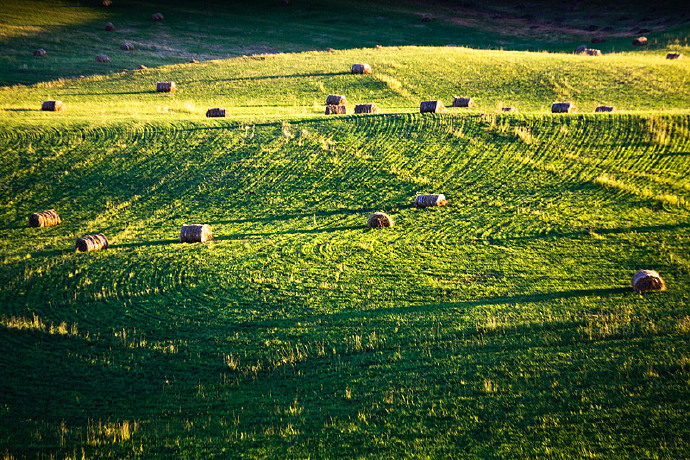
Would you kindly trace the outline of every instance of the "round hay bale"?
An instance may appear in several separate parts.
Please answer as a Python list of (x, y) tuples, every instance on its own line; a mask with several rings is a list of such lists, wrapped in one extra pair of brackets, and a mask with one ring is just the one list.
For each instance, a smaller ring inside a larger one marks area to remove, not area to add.
[(120, 48), (121, 50), (130, 51), (134, 50), (134, 48), (133, 44), (129, 42), (126, 42), (120, 46)]
[(343, 105), (327, 105), (325, 111), (325, 115), (344, 114), (346, 114), (346, 107)]
[(683, 55), (680, 53), (669, 53), (666, 55), (666, 59), (672, 60), (681, 59), (683, 58)]
[(586, 55), (591, 56), (601, 56), (602, 54), (602, 52), (600, 50), (596, 49), (587, 49), (585, 52)]
[(594, 44), (602, 43), (606, 42), (606, 40), (604, 36), (602, 35), (597, 35), (591, 39), (591, 43)]
[(517, 108), (515, 107), (503, 107), (500, 109), (504, 112), (517, 112)]
[(38, 49), (33, 52), (33, 56), (40, 57), (45, 57), (47, 54), (46, 50), (41, 48), (42, 49)]
[(581, 45), (577, 47), (574, 52), (576, 54), (581, 54), (587, 51), (587, 49), (588, 49), (586, 45)]
[(151, 20), (154, 21), (162, 21), (164, 18), (165, 17), (161, 14), (163, 13), (155, 13), (151, 16)]
[(170, 81), (171, 82), (157, 82), (156, 87), (156, 92), (168, 92), (172, 93), (176, 92), (176, 88), (175, 83)]
[(59, 216), (55, 210), (48, 210), (37, 213), (31, 214), (28, 220), (30, 227), (41, 227), (54, 226), (60, 224), (61, 220)]
[(429, 22), (433, 20), (434, 18), (432, 14), (430, 13), (424, 13), (422, 16), (421, 21), (424, 22)]
[(432, 100), (430, 101), (424, 101), (420, 103), (420, 113), (440, 113), (445, 112), (445, 107), (441, 101), (437, 100)]
[(193, 64), (198, 64), (199, 62), (199, 61), (195, 59), (190, 59), (192, 60), (188, 61), (188, 63)]
[(452, 105), (452, 107), (475, 107), (475, 104), (471, 97), (459, 97), (455, 96)]
[(107, 22), (105, 26), (105, 31), (113, 31), (115, 30), (114, 26), (112, 22)]
[(44, 101), (42, 104), (41, 109), (43, 111), (64, 111), (66, 108), (65, 104), (61, 101), (57, 100), (52, 100), (48, 101)]
[(607, 106), (601, 105), (597, 107), (596, 106), (595, 112), (612, 112), (614, 111), (614, 107), (612, 106)]
[(188, 225), (182, 225), (180, 233), (180, 243), (186, 243), (205, 242), (212, 239), (212, 233), (211, 229), (208, 225), (204, 224), (190, 224)]
[(552, 113), (575, 113), (577, 109), (576, 108), (572, 103), (568, 102), (557, 102), (552, 104), (552, 108), (551, 109)]
[(421, 195), (417, 195), (414, 201), (414, 205), (416, 208), (433, 207), (444, 206), (447, 204), (447, 200), (443, 194), (425, 194)]
[(378, 113), (378, 107), (374, 104), (359, 104), (355, 106), (354, 112), (355, 114), (370, 113)]
[(364, 64), (353, 64), (351, 68), (351, 74), (371, 74), (372, 72), (370, 65), (368, 64), (362, 63)]
[(346, 104), (346, 100), (345, 96), (330, 94), (332, 95), (328, 95), (326, 101), (326, 105), (344, 105)]
[(102, 234), (98, 234), (94, 235), (90, 235), (77, 239), (75, 246), (75, 252), (87, 252), (99, 250), (103, 249), (107, 249), (109, 245), (106, 237)]
[(370, 215), (367, 222), (367, 227), (371, 229), (375, 228), (388, 227), (393, 227), (394, 223), (390, 216), (382, 212), (377, 212)]
[(642, 36), (637, 38), (632, 42), (633, 47), (634, 46), (644, 46), (648, 45), (648, 40), (646, 37)]
[(109, 57), (106, 55), (99, 55), (95, 57), (95, 60), (96, 62), (109, 63), (110, 61)]
[(144, 65), (140, 65), (136, 68), (139, 70), (144, 70), (148, 69), (148, 67)]
[(206, 113), (206, 117), (226, 117), (226, 109), (216, 108), (209, 108)]
[(108, 7), (112, 6), (112, 1), (110, 0), (103, 0), (101, 3), (102, 6), (104, 7)]
[(631, 283), (633, 288), (636, 292), (657, 291), (664, 290), (666, 286), (664, 281), (656, 271), (640, 269), (633, 276)]

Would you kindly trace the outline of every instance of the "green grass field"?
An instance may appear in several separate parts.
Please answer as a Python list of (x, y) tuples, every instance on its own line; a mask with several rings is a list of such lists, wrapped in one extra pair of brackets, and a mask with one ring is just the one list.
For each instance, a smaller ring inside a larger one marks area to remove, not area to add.
[[(241, 13), (231, 7), (211, 16), (212, 2), (192, 7), (172, 2), (163, 23), (134, 22), (126, 27), (170, 27), (175, 49), (142, 71), (113, 72), (94, 69), (74, 58), (61, 71), (45, 60), (25, 69), (11, 56), (47, 36), (92, 52), (96, 42), (55, 28), (92, 27), (118, 14), (124, 24), (139, 14), (118, 1), (110, 10), (94, 4), (56, 3), (47, 15), (30, 2), (10, 4), (1, 15), (0, 82), (33, 84), (0, 87), (0, 453), (3, 458), (690, 458), (690, 62), (663, 59), (670, 49), (690, 54), (681, 17), (648, 35), (658, 43), (643, 51), (624, 49), (595, 58), (556, 52), (570, 48), (581, 32), (555, 37), (533, 28), (526, 38), (511, 30), (505, 35), (516, 42), (504, 50), (445, 47), (436, 34), (408, 30), (413, 23), (461, 34), (453, 4), (375, 3), (365, 6), (371, 17), (407, 18), (409, 26), (351, 35), (339, 46), (314, 41), (317, 29), (330, 41), (336, 33), (312, 2), (285, 7), (260, 2)], [(493, 49), (489, 17), (533, 14), (541, 28), (558, 12), (505, 2), (479, 6), (464, 1), (466, 18), (482, 17), (463, 44)], [(240, 46), (260, 46), (271, 29), (280, 54), (221, 59), (183, 64), (218, 42), (231, 54)], [(241, 20), (257, 34), (201, 42), (193, 53), (181, 46), (205, 20), (233, 27)], [(595, 21), (584, 4), (565, 15), (572, 26), (626, 16), (625, 28), (650, 12), (638, 5), (608, 9)], [(325, 97), (333, 93), (346, 95), (349, 114), (356, 103), (377, 103), (381, 114), (323, 116)], [(629, 280), (638, 268), (657, 269), (668, 284), (664, 292), (635, 294)], [(449, 106), (454, 95), (474, 97), (477, 107), (419, 115), (419, 101), (438, 98)], [(215, 238), (209, 244), (179, 244), (180, 226), (192, 223), (210, 224)], [(104, 232), (111, 248), (93, 253), (74, 253), (76, 238)], [(44, 228), (27, 227), (29, 214), (56, 208), (63, 224)], [(417, 193), (444, 193), (450, 202), (442, 208), (414, 209)], [(395, 227), (368, 231), (367, 216), (381, 210), (394, 218)], [(573, 100), (580, 113), (554, 116), (548, 108), (554, 100)], [(62, 99), (68, 110), (54, 113), (38, 110), (45, 99)], [(156, 94), (155, 82), (175, 80), (178, 93)], [(349, 75), (351, 63), (369, 62), (372, 75)], [(225, 119), (204, 118), (208, 107), (225, 107), (231, 115)], [(347, 23), (357, 17), (342, 1), (331, 4)], [(662, 24), (668, 12), (663, 5), (645, 24)], [(593, 114), (598, 104), (616, 105), (616, 114)], [(438, 19), (421, 24), (417, 13), (430, 9)], [(518, 114), (501, 114), (500, 106), (517, 106)], [(36, 18), (37, 30), (27, 30), (26, 18)]]

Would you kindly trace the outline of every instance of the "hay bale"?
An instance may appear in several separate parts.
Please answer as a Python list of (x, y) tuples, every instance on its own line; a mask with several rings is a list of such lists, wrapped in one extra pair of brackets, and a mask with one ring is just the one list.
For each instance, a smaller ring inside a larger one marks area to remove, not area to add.
[(367, 227), (371, 229), (375, 228), (388, 227), (393, 227), (394, 223), (390, 216), (382, 212), (377, 212), (370, 215), (367, 222)]
[(355, 106), (354, 112), (355, 114), (370, 113), (378, 113), (378, 107), (374, 104), (359, 104)]
[(54, 226), (60, 224), (61, 220), (59, 216), (56, 211), (51, 209), (37, 213), (31, 214), (28, 221), (30, 227), (41, 227)]
[(120, 48), (121, 50), (130, 51), (134, 50), (134, 48), (133, 44), (129, 42), (126, 42), (120, 46)]
[(156, 92), (168, 92), (172, 93), (176, 92), (176, 88), (175, 83), (170, 81), (171, 82), (157, 82), (156, 88)]
[(606, 40), (604, 36), (602, 35), (597, 35), (591, 39), (591, 43), (594, 44), (602, 43), (606, 42)]
[(636, 292), (657, 291), (664, 290), (666, 286), (664, 281), (656, 271), (640, 269), (633, 276), (631, 283), (633, 288)]
[(587, 51), (587, 49), (588, 49), (586, 45), (581, 45), (577, 47), (574, 52), (576, 54), (581, 54)]
[(327, 105), (325, 111), (325, 115), (340, 114), (346, 114), (346, 107), (343, 105)]
[(577, 109), (576, 108), (572, 103), (568, 102), (557, 102), (552, 104), (552, 108), (551, 109), (552, 113), (575, 113)]
[(99, 250), (103, 249), (107, 249), (109, 245), (106, 237), (102, 234), (97, 234), (95, 235), (90, 235), (77, 239), (75, 246), (75, 251), (80, 252), (87, 252)]
[(199, 61), (195, 59), (190, 59), (192, 60), (188, 61), (188, 63), (193, 64), (198, 64), (199, 62)]
[(586, 55), (591, 56), (601, 56), (602, 54), (602, 52), (598, 49), (587, 49), (585, 52)]
[(106, 55), (99, 55), (95, 57), (95, 61), (97, 62), (101, 62), (106, 63), (110, 62), (110, 60), (108, 56)]
[(500, 109), (504, 112), (517, 112), (517, 108), (515, 107), (503, 107)]
[(206, 113), (206, 117), (226, 117), (226, 109), (216, 108), (209, 108)]
[(455, 96), (452, 105), (452, 107), (475, 107), (475, 104), (471, 97), (459, 97)]
[(190, 224), (188, 225), (182, 225), (180, 233), (180, 243), (186, 243), (205, 242), (212, 239), (212, 233), (211, 229), (208, 225), (204, 224)]
[(644, 46), (648, 45), (648, 40), (646, 37), (642, 36), (637, 38), (632, 42), (633, 47), (634, 46)]
[(148, 69), (148, 67), (144, 65), (140, 65), (136, 68), (139, 70), (144, 70)]
[(420, 113), (440, 113), (445, 111), (445, 107), (441, 101), (435, 100), (425, 101), (421, 102), (420, 107)]
[(115, 30), (114, 26), (112, 22), (107, 22), (105, 26), (105, 31), (113, 31)]
[(41, 110), (44, 111), (64, 111), (66, 108), (65, 104), (61, 101), (57, 100), (48, 100), (50, 101), (45, 101), (42, 103)]
[(42, 49), (38, 49), (33, 52), (33, 56), (41, 57), (45, 57), (47, 53), (46, 50), (41, 48)]
[(335, 95), (330, 94), (332, 95), (328, 95), (326, 101), (326, 105), (344, 105), (346, 104), (346, 100), (345, 96)]
[(421, 195), (416, 195), (414, 202), (414, 207), (418, 208), (444, 206), (448, 203), (443, 194), (425, 194)]
[(612, 106), (607, 106), (601, 105), (597, 107), (596, 106), (595, 112), (612, 112), (614, 111), (614, 107)]
[(161, 14), (163, 13), (155, 13), (151, 16), (151, 20), (154, 21), (162, 21), (164, 18), (165, 17)]
[(371, 74), (372, 70), (369, 64), (364, 63), (362, 64), (353, 64), (351, 68), (351, 74)]
[(112, 1), (110, 0), (103, 0), (101, 3), (102, 6), (104, 7), (108, 7), (112, 6)]
[(429, 22), (433, 20), (434, 18), (432, 14), (430, 13), (424, 13), (422, 16), (421, 21), (424, 22)]
[(668, 53), (666, 57), (666, 59), (674, 60), (683, 58), (683, 55), (680, 53)]

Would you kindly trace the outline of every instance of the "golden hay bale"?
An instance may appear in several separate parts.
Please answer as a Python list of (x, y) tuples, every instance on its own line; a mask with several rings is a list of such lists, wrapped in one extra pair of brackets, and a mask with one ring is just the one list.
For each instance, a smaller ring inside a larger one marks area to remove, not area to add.
[(198, 64), (199, 62), (199, 61), (195, 59), (190, 59), (192, 60), (188, 61), (188, 63), (193, 64)]
[(612, 106), (606, 106), (603, 105), (596, 107), (595, 112), (612, 112), (614, 111), (614, 107)]
[(162, 21), (164, 18), (165, 17), (161, 14), (163, 13), (156, 13), (152, 15), (151, 18), (152, 21)]
[(655, 291), (664, 290), (666, 286), (664, 281), (656, 271), (650, 270), (645, 270), (641, 269), (636, 272), (633, 277), (631, 283), (634, 290), (638, 292)]
[(325, 111), (325, 115), (340, 114), (346, 114), (346, 107), (343, 105), (327, 105)]
[(557, 102), (553, 104), (551, 109), (552, 113), (575, 113), (577, 109), (576, 108), (572, 103), (568, 102)]
[(185, 243), (205, 242), (212, 239), (212, 233), (211, 229), (208, 225), (204, 224), (190, 224), (188, 225), (182, 225), (180, 233), (180, 242)]
[(33, 52), (33, 56), (41, 57), (45, 57), (47, 53), (46, 50), (41, 48), (42, 49), (38, 49)]
[(434, 19), (432, 14), (430, 13), (424, 13), (422, 16), (421, 21), (424, 22), (429, 22), (433, 20)]
[(134, 48), (133, 44), (129, 42), (126, 42), (120, 46), (120, 48), (121, 50), (130, 51), (134, 50)]
[(75, 246), (75, 251), (80, 252), (87, 252), (99, 250), (103, 249), (107, 249), (109, 245), (106, 237), (102, 234), (97, 234), (95, 235), (90, 235), (77, 239)]
[(29, 218), (29, 227), (41, 227), (54, 226), (60, 224), (61, 220), (59, 216), (55, 210), (48, 210), (37, 213), (31, 214)]
[(346, 104), (346, 100), (345, 96), (330, 94), (332, 95), (328, 95), (326, 101), (326, 105), (344, 105)]
[(108, 56), (106, 55), (99, 55), (95, 57), (95, 61), (97, 62), (101, 62), (106, 63), (110, 62), (110, 60)]
[(596, 49), (586, 49), (585, 52), (586, 55), (591, 56), (601, 56), (602, 54), (600, 50)]
[(471, 97), (459, 97), (455, 96), (452, 105), (452, 107), (475, 107), (475, 104)]
[(634, 46), (644, 46), (648, 45), (648, 40), (646, 37), (642, 36), (637, 38), (632, 42), (633, 47)]
[(105, 31), (113, 31), (115, 30), (114, 25), (112, 22), (107, 22), (105, 26)]
[(216, 108), (209, 108), (206, 113), (206, 117), (226, 117), (226, 109)]
[(156, 88), (156, 92), (169, 92), (173, 93), (176, 92), (176, 87), (174, 82), (157, 82)]
[(41, 109), (43, 111), (64, 111), (66, 108), (65, 104), (61, 101), (57, 100), (52, 100), (48, 101), (44, 101), (42, 104)]
[(445, 107), (441, 101), (435, 100), (425, 101), (421, 102), (420, 107), (420, 113), (440, 113), (445, 111)]
[(351, 74), (371, 74), (372, 72), (371, 68), (369, 64), (364, 63), (362, 64), (353, 64), (351, 68)]
[(517, 108), (515, 107), (503, 107), (500, 109), (504, 112), (517, 112)]
[(414, 207), (418, 208), (444, 206), (448, 203), (443, 194), (425, 194), (421, 195), (416, 195), (414, 202)]
[(377, 212), (370, 215), (367, 222), (367, 227), (371, 229), (375, 228), (386, 227), (393, 227), (394, 223), (390, 216), (382, 212)]
[(144, 65), (140, 65), (136, 68), (139, 70), (143, 70), (148, 69), (148, 67)]
[(666, 59), (674, 60), (677, 59), (682, 59), (683, 57), (684, 56), (680, 53), (668, 53), (666, 57)]
[(359, 104), (355, 106), (354, 112), (355, 114), (370, 113), (378, 113), (378, 107), (374, 104)]

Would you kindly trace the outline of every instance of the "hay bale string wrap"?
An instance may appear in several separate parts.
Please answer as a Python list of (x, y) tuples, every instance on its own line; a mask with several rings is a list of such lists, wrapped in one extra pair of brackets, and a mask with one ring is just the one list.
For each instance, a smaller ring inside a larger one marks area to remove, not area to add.
[(666, 286), (664, 281), (656, 271), (652, 270), (647, 270), (641, 269), (636, 272), (633, 277), (631, 282), (633, 289), (637, 292), (657, 291), (664, 290)]
[(346, 103), (346, 97), (344, 96), (330, 94), (332, 95), (328, 95), (326, 101), (326, 105), (345, 105)]
[(385, 227), (393, 227), (394, 223), (391, 217), (386, 214), (382, 212), (377, 212), (370, 215), (367, 222), (367, 227), (371, 229)]
[(97, 234), (95, 235), (90, 235), (77, 239), (75, 246), (75, 251), (80, 252), (87, 252), (99, 250), (103, 249), (107, 249), (109, 245), (106, 237), (102, 234)]
[(475, 104), (471, 97), (459, 97), (455, 96), (452, 105), (452, 107), (475, 107)]
[(421, 102), (420, 107), (420, 113), (441, 113), (445, 111), (445, 107), (441, 101), (437, 100), (433, 100), (429, 101), (425, 101)]
[(680, 53), (669, 53), (666, 55), (666, 59), (672, 60), (683, 59), (683, 55)]
[(66, 108), (65, 104), (61, 101), (57, 100), (48, 100), (50, 101), (45, 101), (42, 103), (41, 110), (44, 111), (64, 111)]
[(176, 86), (174, 82), (168, 81), (170, 82), (157, 82), (156, 87), (156, 92), (167, 92), (172, 93), (176, 92)]
[(204, 224), (190, 224), (188, 225), (182, 225), (180, 232), (180, 243), (186, 243), (205, 242), (212, 239), (212, 233), (211, 229), (208, 225)]
[(54, 226), (60, 224), (61, 220), (59, 216), (55, 210), (48, 210), (37, 213), (31, 214), (28, 220), (30, 227), (41, 227)]
[(354, 112), (355, 114), (370, 113), (378, 113), (378, 107), (374, 104), (359, 104), (355, 106)]
[(416, 208), (433, 207), (444, 206), (447, 204), (447, 200), (443, 194), (422, 194), (415, 197), (414, 205)]
[(347, 113), (346, 108), (344, 105), (327, 105), (325, 111), (325, 115), (345, 114)]
[(95, 61), (98, 62), (105, 63), (109, 63), (110, 61), (109, 57), (106, 55), (99, 55), (95, 57)]
[(595, 112), (612, 112), (614, 111), (614, 107), (612, 106), (608, 106), (600, 105), (602, 106), (598, 106), (595, 108)]
[(577, 109), (576, 108), (572, 103), (568, 102), (557, 102), (552, 104), (552, 108), (551, 109), (552, 113), (575, 113)]
[(226, 117), (226, 109), (216, 108), (209, 108), (206, 113), (206, 117)]
[(353, 64), (351, 67), (351, 74), (371, 74), (372, 72), (370, 65), (365, 63), (360, 63), (362, 64)]

